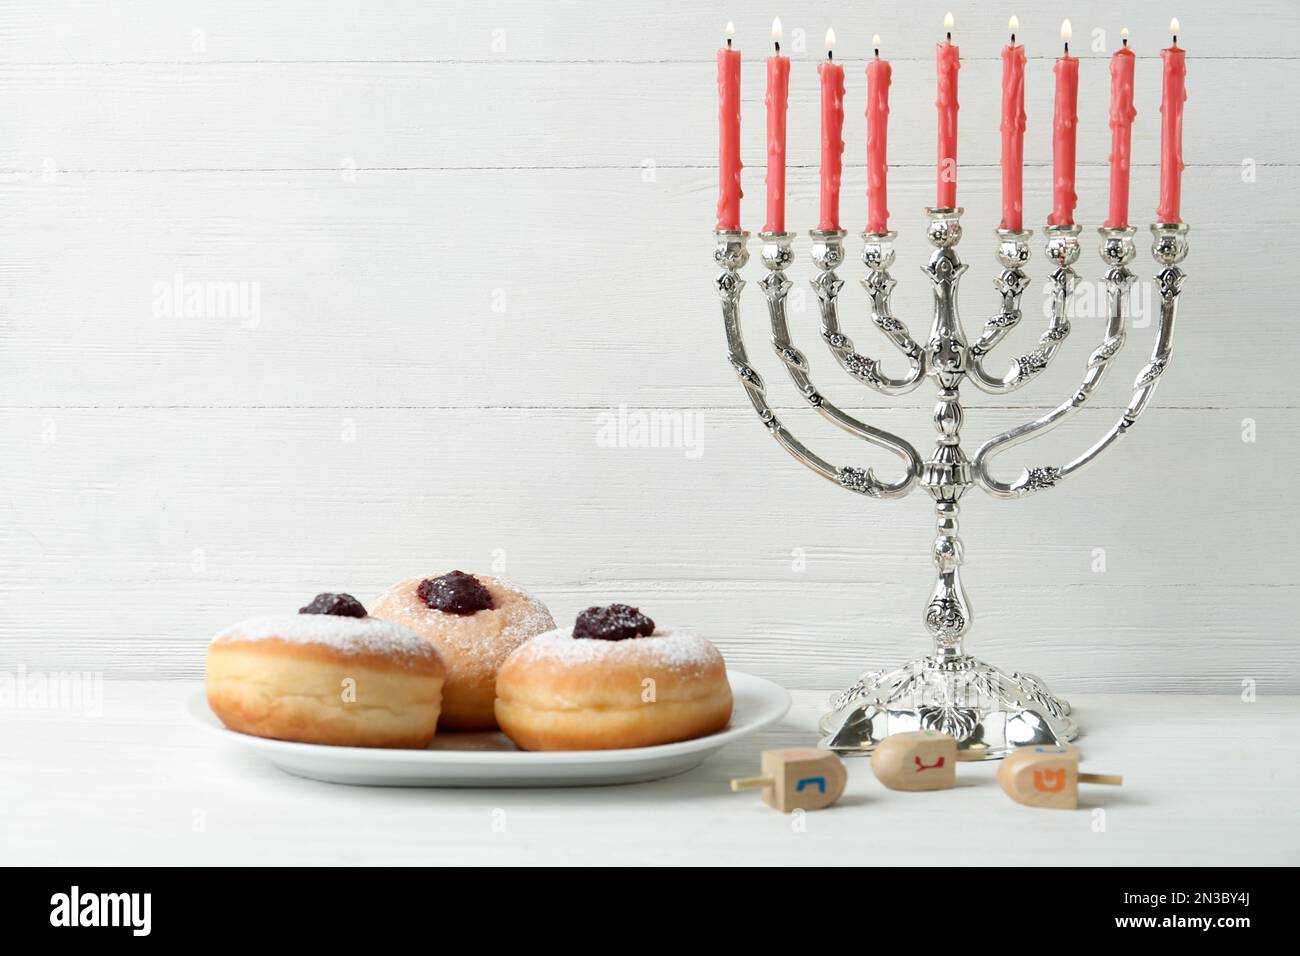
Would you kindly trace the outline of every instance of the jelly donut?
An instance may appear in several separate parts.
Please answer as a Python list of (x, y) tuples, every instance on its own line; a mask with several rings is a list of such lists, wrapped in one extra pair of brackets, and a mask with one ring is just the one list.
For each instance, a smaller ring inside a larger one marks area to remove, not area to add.
[(497, 729), (494, 706), (497, 671), (511, 653), (527, 640), (556, 626), (546, 607), (525, 593), (491, 577), (454, 571), (439, 577), (413, 577), (393, 585), (373, 602), (372, 614), (418, 633), (435, 647), (447, 666), (441, 723), (443, 730), (478, 731)]
[(709, 641), (687, 630), (658, 628), (637, 609), (617, 604), (583, 611), (572, 629), (556, 629), (535, 638), (513, 653), (498, 673), (496, 715), (500, 726), (515, 744), (526, 750), (599, 750), (648, 746), (697, 738), (723, 729), (732, 714), (732, 696), (722, 655)]
[(414, 632), (368, 615), (362, 605), (349, 595), (322, 594), (297, 614), (262, 618), (239, 623), (218, 633), (208, 648), (205, 682), (209, 706), (229, 729), (256, 736), (310, 743), (366, 747), (423, 748), (431, 742), (438, 724), (445, 667), (435, 648)]

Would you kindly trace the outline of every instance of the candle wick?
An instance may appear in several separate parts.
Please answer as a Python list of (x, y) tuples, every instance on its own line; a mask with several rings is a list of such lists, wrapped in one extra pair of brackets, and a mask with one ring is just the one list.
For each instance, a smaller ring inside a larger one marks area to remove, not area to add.
[(728, 49), (732, 49), (732, 42), (733, 42), (731, 38), (727, 38), (726, 42), (727, 44)]
[(1016, 36), (1013, 32), (1010, 37), (1010, 41), (1011, 45), (1015, 46)]
[(951, 32), (947, 32), (946, 37), (947, 42), (951, 42), (952, 36)]
[(874, 50), (874, 54), (875, 58), (879, 59), (879, 49), (877, 48), (875, 49)]
[(1068, 41), (1064, 41), (1064, 52), (1068, 57), (1069, 51), (1069, 45)]
[(774, 44), (776, 53), (779, 54), (781, 49), (779, 41), (775, 41)]
[(833, 60), (833, 50), (828, 50), (827, 55), (828, 62), (829, 61)]
[(1122, 39), (1123, 46), (1127, 48), (1129, 41), (1127, 37), (1126, 37)]
[(1175, 47), (1177, 44), (1177, 39), (1178, 39), (1176, 34), (1174, 34), (1172, 38), (1173, 44)]

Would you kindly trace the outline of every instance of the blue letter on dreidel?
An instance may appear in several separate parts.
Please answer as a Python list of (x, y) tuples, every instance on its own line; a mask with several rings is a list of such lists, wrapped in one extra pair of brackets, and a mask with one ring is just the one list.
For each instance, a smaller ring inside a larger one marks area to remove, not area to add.
[(812, 777), (799, 780), (796, 786), (796, 792), (802, 792), (806, 786), (816, 785), (823, 795), (826, 791), (826, 785), (824, 776)]

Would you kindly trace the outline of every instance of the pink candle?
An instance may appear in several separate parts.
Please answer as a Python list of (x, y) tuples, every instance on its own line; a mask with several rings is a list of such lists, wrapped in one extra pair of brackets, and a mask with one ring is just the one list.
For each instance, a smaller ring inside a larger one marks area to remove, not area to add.
[(1112, 136), (1110, 159), (1110, 193), (1109, 212), (1104, 227), (1120, 229), (1128, 227), (1131, 137), (1131, 129), (1136, 113), (1134, 105), (1134, 86), (1135, 56), (1128, 46), (1127, 33), (1125, 29), (1124, 45), (1113, 55), (1110, 66), (1111, 80), (1111, 95), (1109, 120)]
[(766, 97), (767, 119), (767, 215), (764, 232), (785, 232), (786, 132), (790, 59), (780, 55), (781, 25), (779, 18), (774, 21), (772, 30), (776, 53), (767, 59), (767, 90)]
[(1182, 128), (1183, 112), (1186, 99), (1185, 79), (1186, 75), (1185, 53), (1177, 44), (1177, 19), (1170, 23), (1175, 38), (1172, 46), (1162, 50), (1163, 78), (1160, 181), (1159, 200), (1156, 216), (1158, 223), (1180, 223), (1181, 178), (1184, 167), (1182, 159)]
[[(1024, 80), (1026, 60), (1025, 47), (1015, 44), (1015, 34), (1011, 33), (1011, 43), (1002, 50), (1003, 69), (1001, 127), (1002, 218), (1000, 227), (1005, 230), (1023, 230), (1023, 148), (1026, 117), (1024, 106)], [(1018, 24), (1013, 16), (1012, 29), (1016, 29)]]
[(947, 14), (945, 25), (949, 31), (945, 42), (938, 44), (936, 49), (938, 129), (937, 144), (937, 208), (956, 208), (958, 82), (958, 72), (960, 65), (960, 49), (951, 42), (952, 14)]
[(821, 153), (820, 214), (819, 231), (836, 231), (840, 230), (839, 211), (839, 200), (844, 143), (842, 137), (843, 121), (844, 69), (833, 62), (834, 31), (828, 29), (826, 39), (829, 56), (818, 68), (821, 79)]
[(1070, 24), (1068, 20), (1063, 23), (1061, 34), (1065, 42), (1065, 53), (1056, 62), (1054, 69), (1056, 77), (1053, 131), (1053, 210), (1048, 220), (1049, 225), (1073, 225), (1073, 213), (1077, 200), (1075, 189), (1075, 168), (1077, 123), (1078, 59), (1069, 55)]
[(882, 234), (888, 231), (887, 184), (887, 129), (889, 110), (888, 102), (892, 71), (890, 62), (880, 59), (878, 49), (873, 60), (866, 68), (867, 82), (867, 178), (868, 217), (867, 228), (868, 233)]
[(719, 191), (716, 229), (734, 231), (740, 228), (741, 171), (740, 148), (740, 52), (732, 49), (733, 26), (728, 24), (727, 46), (717, 52), (720, 138), (719, 159)]

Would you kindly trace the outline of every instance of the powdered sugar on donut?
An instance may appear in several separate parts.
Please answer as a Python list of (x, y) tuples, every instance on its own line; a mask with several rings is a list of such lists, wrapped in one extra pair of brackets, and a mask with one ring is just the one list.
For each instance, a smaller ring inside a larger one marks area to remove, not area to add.
[(525, 659), (570, 664), (610, 661), (634, 662), (640, 660), (676, 671), (695, 671), (723, 660), (714, 644), (692, 631), (678, 628), (657, 627), (651, 635), (617, 641), (573, 638), (573, 628), (559, 628), (537, 636), (522, 647), (516, 654)]
[(219, 632), (213, 639), (213, 644), (243, 641), (278, 640), (296, 644), (319, 644), (346, 654), (374, 654), (427, 658), (437, 654), (428, 642), (412, 631), (391, 622), (373, 617), (362, 618), (317, 614), (295, 614), (264, 617), (239, 623)]

